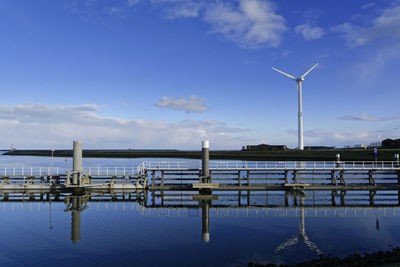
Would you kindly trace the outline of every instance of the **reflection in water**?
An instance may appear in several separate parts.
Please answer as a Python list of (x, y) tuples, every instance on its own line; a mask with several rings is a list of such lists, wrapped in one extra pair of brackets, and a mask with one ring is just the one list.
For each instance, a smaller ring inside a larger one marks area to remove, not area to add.
[(322, 252), (315, 243), (311, 241), (309, 237), (307, 235), (305, 229), (305, 217), (304, 198), (304, 194), (300, 192), (301, 196), (300, 197), (300, 218), (299, 231), (298, 235), (292, 237), (288, 240), (280, 245), (276, 248), (275, 253), (277, 253), (280, 251), (293, 246), (297, 244), (299, 239), (305, 243), (307, 247), (314, 251), (319, 255), (320, 255), (324, 254)]
[(86, 199), (87, 201), (87, 196), (78, 196), (73, 195), (65, 197), (65, 199), (66, 207), (64, 211), (67, 212), (71, 211), (71, 239), (74, 243), (78, 243), (80, 241), (81, 225), (81, 211), (85, 210), (87, 208)]
[(320, 191), (304, 191), (298, 190), (292, 191), (218, 191), (202, 190), (196, 191), (158, 191), (118, 192), (77, 194), (49, 193), (1, 193), (0, 202), (41, 202), (48, 201), (49, 207), (49, 230), (53, 231), (52, 208), (52, 202), (65, 202), (65, 212), (71, 212), (71, 239), (74, 244), (81, 241), (81, 212), (88, 208), (88, 202), (120, 202), (137, 203), (137, 208), (145, 213), (162, 209), (178, 211), (182, 210), (201, 209), (202, 233), (202, 240), (207, 243), (211, 241), (210, 224), (210, 210), (220, 211), (237, 210), (248, 210), (248, 208), (262, 209), (266, 212), (281, 209), (287, 213), (288, 209), (295, 210), (300, 219), (298, 233), (276, 247), (274, 252), (277, 253), (302, 242), (311, 250), (320, 256), (323, 252), (316, 243), (307, 235), (305, 225), (306, 209), (318, 210), (314, 208), (329, 208), (334, 210), (336, 215), (336, 209), (349, 207), (353, 209), (370, 207), (376, 220), (375, 226), (376, 230), (381, 230), (377, 207), (399, 207), (399, 191), (392, 191)]

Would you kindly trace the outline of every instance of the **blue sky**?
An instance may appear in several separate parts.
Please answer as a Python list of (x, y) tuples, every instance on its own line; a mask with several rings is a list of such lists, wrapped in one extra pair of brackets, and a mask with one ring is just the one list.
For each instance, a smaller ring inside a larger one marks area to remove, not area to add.
[(353, 1), (330, 0), (323, 1), (261, 0), (216, 1), (170, 0), (86, 0), (76, 1), (50, 0), (26, 1), (0, 0), (0, 89), (2, 93), (0, 107), (0, 123), (3, 130), (0, 147), (6, 148), (13, 144), (18, 148), (69, 148), (76, 139), (82, 140), (86, 148), (159, 148), (198, 149), (202, 139), (209, 139), (212, 149), (235, 149), (248, 144), (286, 144), (293, 148), (297, 146), (297, 91), (295, 82), (272, 70), (272, 66), (299, 77), (317, 61), (321, 64), (309, 74), (303, 84), (304, 145), (320, 145), (339, 146), (358, 143), (367, 143), (388, 138), (400, 138), (400, 112), (398, 108), (400, 74), (400, 1), (387, 0), (375, 1)]

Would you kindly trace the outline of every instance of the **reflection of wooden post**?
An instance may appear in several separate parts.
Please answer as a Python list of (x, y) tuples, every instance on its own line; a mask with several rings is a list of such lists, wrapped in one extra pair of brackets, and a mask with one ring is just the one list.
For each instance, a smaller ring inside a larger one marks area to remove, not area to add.
[(336, 204), (336, 199), (335, 201), (336, 195), (336, 191), (332, 190), (331, 194), (331, 198), (332, 206), (335, 206)]
[(238, 174), (238, 184), (240, 188), (241, 186), (241, 172), (239, 169)]
[(400, 207), (400, 190), (398, 190), (398, 204)]
[(201, 201), (202, 217), (202, 239), (203, 241), (208, 243), (210, 240), (209, 220), (209, 202), (211, 201)]
[(248, 169), (247, 174), (247, 185), (250, 186), (250, 172)]
[(79, 208), (80, 210), (80, 199), (76, 197), (72, 198), (72, 206), (71, 213), (72, 219), (71, 228), (72, 226), (71, 233), (71, 239), (74, 243), (78, 243), (80, 240), (80, 230), (81, 218)]
[(341, 206), (345, 206), (345, 198), (344, 200), (345, 197), (345, 193), (347, 192), (342, 190), (340, 194)]
[(288, 193), (285, 189), (284, 198), (285, 196), (285, 205), (286, 207), (289, 206), (288, 199)]
[(374, 204), (374, 197), (375, 193), (371, 190), (369, 192), (369, 201), (371, 206), (375, 205)]

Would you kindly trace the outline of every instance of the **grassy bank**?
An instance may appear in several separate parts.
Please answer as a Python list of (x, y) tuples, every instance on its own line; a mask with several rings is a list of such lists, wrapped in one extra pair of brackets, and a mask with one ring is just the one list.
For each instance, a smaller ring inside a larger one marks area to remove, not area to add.
[[(336, 158), (336, 154), (340, 153), (342, 161), (374, 161), (373, 149), (331, 149), (327, 150), (314, 150), (316, 151), (305, 150), (301, 151), (297, 150), (273, 151), (242, 151), (240, 150), (210, 151), (210, 159), (246, 160), (269, 161), (282, 161), (291, 160), (314, 161), (334, 161)], [(201, 151), (146, 151), (124, 150), (115, 150), (111, 151), (103, 150), (83, 150), (83, 157), (102, 158), (182, 158), (201, 159)], [(21, 155), (36, 156), (51, 156), (51, 150), (18, 150), (5, 153), (5, 155), (10, 155), (17, 156)], [(394, 161), (394, 154), (400, 154), (400, 149), (379, 149), (378, 154), (378, 160)], [(54, 157), (72, 157), (72, 150), (54, 150)]]

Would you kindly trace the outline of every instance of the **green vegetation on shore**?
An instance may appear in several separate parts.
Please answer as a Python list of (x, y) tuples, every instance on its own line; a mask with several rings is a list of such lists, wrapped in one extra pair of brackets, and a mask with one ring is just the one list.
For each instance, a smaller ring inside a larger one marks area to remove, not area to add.
[[(223, 150), (210, 151), (210, 159), (242, 160), (275, 161), (298, 160), (309, 161), (336, 161), (336, 154), (340, 154), (342, 161), (375, 161), (373, 149), (328, 149), (326, 150), (302, 150), (260, 151)], [(100, 158), (180, 158), (201, 159), (201, 151), (188, 151), (168, 150), (164, 151), (142, 150), (83, 150), (83, 157)], [(3, 155), (23, 156), (51, 156), (52, 150), (16, 150), (7, 152)], [(378, 149), (378, 161), (394, 161), (394, 154), (400, 154), (400, 149)], [(54, 150), (54, 157), (72, 157), (72, 150)]]

